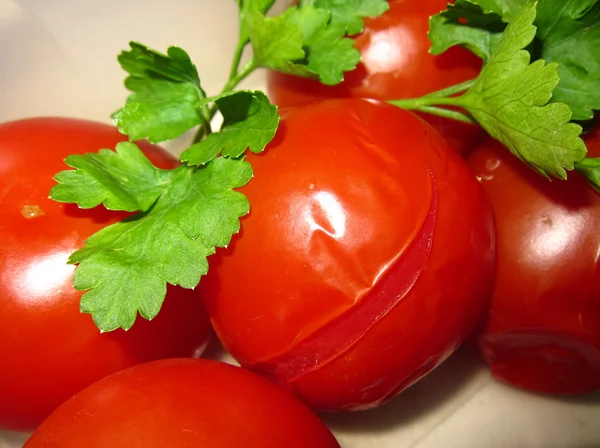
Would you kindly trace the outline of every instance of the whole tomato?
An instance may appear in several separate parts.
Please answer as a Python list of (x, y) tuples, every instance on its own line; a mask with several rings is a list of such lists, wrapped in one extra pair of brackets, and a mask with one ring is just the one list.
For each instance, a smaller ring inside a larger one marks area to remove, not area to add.
[(340, 448), (335, 438), (318, 417), (296, 398), (262, 378), (241, 368), (214, 361), (186, 359), (171, 359), (142, 364), (114, 374), (88, 387), (63, 404), (45, 421), (25, 444), (26, 448), (79, 448), (84, 446), (92, 448), (136, 448), (159, 447), (179, 448), (196, 447), (224, 448), (243, 447), (279, 448)]
[(313, 103), (282, 111), (282, 122), (277, 135), (264, 154), (248, 156), (256, 177), (240, 190), (250, 199), (251, 213), (242, 219), (242, 230), (226, 250), (220, 250), (211, 258), (208, 276), (201, 281), (200, 290), (217, 333), (228, 350), (244, 366), (267, 375), (297, 393), (315, 408), (330, 410), (360, 409), (375, 406), (389, 399), (436, 367), (459, 346), (479, 319), (486, 306), (494, 269), (493, 219), (483, 191), (461, 159), (427, 123), (411, 113), (383, 103), (360, 99), (344, 99)]
[[(355, 37), (356, 47), (361, 53), (362, 60), (355, 70), (345, 74), (345, 81), (335, 86), (326, 86), (315, 80), (292, 76), (273, 71), (268, 72), (268, 92), (273, 102), (281, 106), (289, 106), (313, 100), (331, 97), (359, 97), (383, 100), (414, 98), (476, 78), (480, 72), (481, 62), (475, 55), (463, 48), (454, 47), (438, 57), (429, 53), (430, 43), (428, 38), (429, 18), (447, 8), (448, 0), (390, 0), (390, 9), (379, 17), (366, 19), (363, 33)], [(482, 139), (484, 134), (480, 127), (424, 113), (424, 118), (448, 139), (454, 149), (462, 153), (472, 148)]]
[[(567, 181), (548, 181), (535, 173), (514, 157), (501, 144), (489, 139), (469, 155), (468, 163), (486, 190), (494, 211), (497, 231), (497, 266), (496, 281), (490, 309), (479, 341), (482, 354), (496, 378), (532, 391), (557, 394), (577, 394), (600, 388), (600, 267), (598, 255), (600, 251), (600, 198), (577, 173), (570, 173)], [(600, 133), (596, 132), (586, 140), (591, 157), (600, 157)]]
[[(111, 126), (87, 121), (62, 118), (38, 118), (4, 123), (0, 127), (0, 254), (0, 427), (15, 430), (32, 430), (65, 400), (87, 385), (114, 372), (141, 362), (167, 357), (186, 357), (199, 353), (210, 333), (209, 321), (200, 300), (190, 291), (170, 287), (162, 312), (152, 323), (139, 318), (132, 330), (101, 334), (89, 315), (79, 313), (79, 301), (82, 294), (71, 286), (75, 266), (66, 264), (69, 255), (84, 244), (85, 239), (105, 226), (123, 218), (124, 214), (110, 212), (101, 207), (89, 210), (55, 202), (48, 198), (55, 173), (68, 168), (63, 161), (68, 154), (94, 152), (101, 148), (112, 148), (125, 138)], [(164, 168), (174, 167), (177, 162), (161, 148), (141, 143), (144, 151), (156, 164)]]

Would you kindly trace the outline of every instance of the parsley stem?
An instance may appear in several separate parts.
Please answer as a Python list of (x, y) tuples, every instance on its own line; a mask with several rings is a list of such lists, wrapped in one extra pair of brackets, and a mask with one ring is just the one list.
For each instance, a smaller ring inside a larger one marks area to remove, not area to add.
[(239, 67), (243, 54), (244, 49), (247, 45), (248, 41), (239, 40), (236, 47), (229, 75), (229, 79), (233, 79), (237, 76)]
[(423, 96), (425, 97), (418, 98), (386, 101), (390, 104), (403, 109), (408, 110), (418, 111), (456, 120), (462, 122), (474, 124), (475, 122), (470, 116), (463, 112), (450, 109), (446, 107), (438, 107), (441, 106), (459, 106), (459, 101), (457, 98), (453, 98), (432, 96)]
[(252, 73), (257, 67), (257, 66), (252, 58), (245, 64), (239, 72), (236, 70), (225, 85), (221, 91), (223, 93), (231, 91)]
[[(240, 83), (256, 70), (257, 66), (252, 59), (246, 63), (239, 73), (236, 66), (235, 74), (234, 72), (228, 81), (222, 89), (220, 94), (226, 93), (231, 91)], [(218, 111), (218, 107), (214, 103), (211, 107), (207, 109), (206, 122), (201, 125), (200, 126), (193, 140), (193, 143), (199, 143), (204, 137), (212, 132), (211, 130), (210, 123)]]
[(441, 97), (433, 96), (422, 96), (424, 97), (416, 98), (405, 99), (391, 100), (387, 101), (388, 103), (403, 109), (410, 110), (419, 110), (424, 107), (435, 106), (458, 106), (456, 98)]
[(462, 112), (450, 109), (443, 108), (432, 106), (426, 106), (418, 109), (418, 111), (447, 118), (466, 123), (471, 124), (477, 124), (477, 122), (468, 115)]
[(429, 97), (447, 97), (461, 93), (466, 91), (470, 89), (475, 83), (477, 79), (473, 79), (440, 90), (429, 93), (424, 96)]

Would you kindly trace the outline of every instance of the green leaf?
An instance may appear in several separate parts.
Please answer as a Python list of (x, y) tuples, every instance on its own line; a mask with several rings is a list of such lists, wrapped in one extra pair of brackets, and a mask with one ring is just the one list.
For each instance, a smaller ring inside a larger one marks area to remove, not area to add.
[(581, 161), (575, 163), (575, 168), (588, 182), (596, 191), (600, 193), (600, 158), (586, 158)]
[(130, 140), (148, 139), (152, 144), (173, 139), (201, 123), (202, 119), (199, 107), (199, 98), (198, 91), (190, 84), (173, 82), (161, 79), (143, 79), (130, 77), (126, 81), (126, 88), (135, 93), (128, 97), (125, 107), (115, 112), (112, 117), (121, 132), (129, 136)]
[(330, 23), (330, 14), (325, 10), (309, 6), (303, 6), (299, 8), (293, 7), (286, 10), (283, 17), (288, 21), (298, 26), (301, 31), (307, 58), (306, 68), (311, 72), (317, 75), (324, 84), (334, 85), (342, 81), (344, 72), (354, 69), (360, 61), (360, 53), (354, 46), (354, 40), (345, 37), (345, 28), (338, 24)]
[(249, 39), (249, 32), (245, 20), (246, 15), (250, 13), (257, 13), (264, 15), (273, 5), (275, 0), (238, 0), (238, 5), (240, 17), (240, 42), (246, 43)]
[(502, 16), (505, 22), (511, 22), (523, 6), (528, 0), (471, 0), (471, 3), (475, 3), (481, 7), (485, 13), (493, 13)]
[(187, 82), (199, 87), (200, 83), (198, 73), (188, 54), (183, 49), (173, 46), (168, 48), (166, 55), (160, 53), (151, 49), (144, 45), (136, 42), (130, 42), (130, 46), (131, 50), (122, 52), (118, 57), (118, 60), (124, 70), (128, 72), (131, 76), (138, 78), (158, 78), (165, 79), (177, 82)]
[(540, 10), (544, 15), (539, 22), (542, 45), (541, 54), (543, 58), (549, 62), (555, 62), (559, 64), (560, 83), (554, 92), (554, 100), (567, 103), (573, 111), (573, 118), (579, 120), (585, 120), (593, 118), (594, 110), (600, 110), (600, 4), (595, 0), (573, 0), (569, 2), (562, 0), (546, 0), (542, 3), (549, 6)]
[(119, 130), (134, 140), (146, 138), (153, 143), (174, 139), (202, 122), (202, 116), (199, 107), (199, 100), (204, 97), (196, 68), (185, 51), (177, 47), (170, 47), (165, 55), (150, 49), (142, 44), (130, 42), (131, 51), (123, 51), (119, 57), (120, 65), (131, 75), (125, 80), (125, 85), (133, 94), (128, 98), (125, 107), (115, 112), (112, 117)]
[(271, 141), (275, 134), (279, 123), (279, 117), (276, 106), (271, 103), (265, 94), (259, 91), (254, 92), (246, 91), (239, 91), (220, 96), (215, 101), (224, 119), (220, 132), (208, 135), (204, 140), (192, 146), (182, 153), (181, 160), (191, 165), (202, 165), (217, 157), (221, 152), (223, 156), (233, 158), (240, 157), (247, 148), (256, 153), (263, 151), (266, 145)]
[[(536, 56), (548, 62), (557, 62), (560, 82), (554, 92), (551, 101), (565, 103), (570, 107), (576, 120), (587, 120), (592, 118), (595, 110), (600, 110), (600, 42), (600, 5), (597, 0), (539, 0), (535, 23), (538, 28), (537, 33)], [(526, 0), (458, 0), (454, 6), (449, 5), (448, 10), (432, 18), (430, 36), (433, 54), (440, 54), (453, 45), (463, 45), (486, 61), (497, 44), (502, 32), (501, 22), (510, 22), (522, 6), (526, 4)]]
[(547, 104), (559, 79), (556, 64), (546, 64), (541, 59), (529, 65), (530, 55), (523, 49), (529, 45), (535, 36), (536, 29), (533, 25), (536, 13), (536, 3), (532, 1), (526, 4), (507, 28), (493, 55), (483, 69), (475, 85), (456, 103), (463, 107), (485, 128), (488, 133), (501, 142), (515, 155), (543, 175), (551, 175), (562, 179), (566, 178), (565, 169), (573, 169), (574, 163), (584, 158), (587, 151), (585, 145), (579, 136), (582, 128), (575, 124), (569, 123), (572, 114), (568, 106), (561, 103)]
[(431, 54), (438, 55), (446, 51), (452, 46), (461, 45), (467, 48), (483, 60), (488, 61), (501, 39), (505, 26), (501, 17), (495, 13), (487, 13), (479, 6), (467, 1), (459, 0), (453, 5), (449, 4), (447, 10), (430, 18), (430, 26), (429, 37), (432, 43)]
[(83, 155), (69, 155), (64, 162), (77, 170), (69, 170), (58, 173), (54, 178), (59, 183), (51, 189), (51, 198), (59, 202), (74, 203), (85, 209), (95, 207), (103, 203), (108, 210), (139, 211), (146, 211), (153, 205), (171, 181), (173, 171), (160, 170), (152, 164), (135, 144), (127, 142), (118, 143), (115, 151), (104, 149), (97, 153), (90, 153)]
[(128, 329), (134, 324), (138, 312), (146, 319), (153, 319), (160, 310), (166, 291), (166, 283), (194, 289), (208, 269), (206, 257), (213, 253), (216, 246), (227, 246), (233, 234), (239, 231), (239, 218), (249, 212), (249, 204), (244, 195), (232, 190), (246, 184), (252, 176), (252, 169), (246, 161), (218, 158), (202, 168), (181, 167), (169, 172), (169, 181), (153, 206), (148, 210), (105, 228), (88, 239), (85, 246), (71, 256), (70, 263), (79, 263), (74, 276), (74, 287), (85, 291), (81, 301), (81, 311), (91, 314), (97, 326), (105, 332), (119, 328)]
[[(352, 35), (357, 34), (363, 31), (364, 24), (363, 19), (366, 18), (379, 16), (389, 9), (389, 3), (385, 0), (315, 0), (310, 3), (319, 8), (329, 11), (331, 16), (331, 24), (335, 26), (341, 26), (345, 34)], [(308, 2), (301, 2), (301, 7)]]
[(303, 65), (299, 64), (306, 56), (303, 46), (302, 32), (297, 25), (286, 20), (284, 16), (268, 18), (257, 12), (250, 12), (244, 15), (244, 25), (247, 29), (254, 53), (254, 63), (258, 66), (269, 68), (287, 73), (305, 76), (311, 76), (311, 74)]

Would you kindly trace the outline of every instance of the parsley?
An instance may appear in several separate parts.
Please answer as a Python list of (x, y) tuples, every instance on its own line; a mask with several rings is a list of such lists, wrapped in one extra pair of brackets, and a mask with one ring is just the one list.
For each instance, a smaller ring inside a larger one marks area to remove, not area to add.
[[(582, 130), (579, 125), (571, 123), (572, 112), (568, 104), (557, 102), (549, 103), (560, 80), (558, 65), (540, 60), (531, 63), (530, 54), (527, 50), (536, 35), (536, 28), (533, 24), (536, 18), (537, 2), (529, 1), (516, 11), (517, 1), (481, 1), (479, 6), (460, 0), (446, 14), (452, 17), (468, 17), (470, 26), (465, 28), (457, 24), (444, 26), (450, 37), (436, 43), (441, 47), (460, 40), (482, 57), (486, 63), (477, 79), (437, 94), (414, 100), (390, 101), (401, 107), (443, 114), (446, 106), (457, 106), (466, 111), (462, 116), (477, 122), (492, 136), (504, 144), (513, 154), (542, 175), (563, 179), (567, 177), (566, 170), (572, 170), (577, 162), (584, 158), (587, 151), (585, 145), (579, 136)], [(481, 26), (495, 27), (501, 25), (500, 16), (509, 14), (513, 19), (499, 35), (481, 33)], [(432, 19), (432, 25), (439, 22), (439, 16)], [(463, 95), (456, 97), (448, 96), (466, 91)], [(432, 35), (433, 39), (441, 29), (437, 29)], [(460, 112), (451, 111), (445, 115), (456, 114)], [(456, 14), (458, 9), (466, 14)]]
[(300, 2), (303, 3), (313, 3), (317, 7), (331, 11), (331, 21), (333, 25), (340, 25), (350, 35), (356, 34), (362, 32), (363, 28), (363, 18), (379, 16), (389, 9), (389, 3), (385, 0), (370, 0), (366, 1), (360, 0), (315, 0), (312, 2)]
[[(235, 90), (239, 83), (260, 67), (318, 79), (327, 84), (337, 84), (359, 61), (359, 55), (348, 36), (361, 31), (363, 18), (383, 13), (389, 7), (385, 0), (305, 0), (276, 17), (267, 16), (273, 0), (239, 0), (239, 37), (228, 78), (221, 91), (211, 96), (205, 94), (197, 71), (188, 54), (179, 47), (170, 47), (164, 54), (133, 41), (118, 59), (128, 76), (124, 84), (132, 92), (124, 106), (112, 115), (117, 126), (133, 140), (146, 138), (154, 143), (172, 139), (194, 129), (197, 135), (181, 156), (183, 165), (170, 171), (155, 168), (134, 143), (125, 143), (91, 154), (69, 156), (65, 162), (73, 169), (58, 173), (50, 196), (58, 201), (76, 203), (82, 208), (100, 207), (137, 213), (95, 234), (69, 260), (78, 265), (74, 277), (75, 288), (85, 291), (80, 309), (91, 314), (101, 331), (132, 327), (138, 314), (150, 320), (160, 311), (168, 283), (193, 289), (208, 270), (207, 258), (219, 247), (226, 247), (240, 227), (240, 218), (251, 209), (245, 196), (236, 190), (252, 179), (252, 168), (244, 158), (247, 150), (259, 154), (274, 136), (280, 120), (276, 108), (262, 92)], [(598, 81), (600, 74), (600, 53), (596, 51), (600, 10), (596, 0), (576, 0), (566, 3), (556, 0), (520, 0), (459, 0), (431, 20), (432, 53), (440, 53), (454, 45), (464, 45), (486, 62), (478, 78), (418, 98), (390, 101), (398, 106), (480, 124), (515, 155), (542, 175), (566, 178), (566, 170), (577, 169), (600, 191), (600, 159), (587, 159), (580, 126), (570, 120), (588, 118), (600, 107)], [(214, 133), (211, 123), (217, 113), (224, 119), (220, 130)], [(242, 55), (249, 45), (252, 50), (243, 63)]]
[[(565, 103), (569, 106), (575, 120), (587, 120), (592, 118), (595, 110), (600, 110), (600, 53), (598, 49), (600, 42), (600, 4), (595, 0), (539, 0), (535, 24), (537, 28), (535, 44), (532, 48), (533, 58), (557, 63), (560, 81), (553, 92), (552, 101)], [(498, 43), (507, 23), (512, 21), (525, 4), (527, 0), (457, 0), (455, 4), (448, 6), (448, 10), (431, 18), (430, 27), (431, 50), (433, 54), (440, 54), (454, 45), (463, 45), (486, 61)]]
[[(331, 84), (342, 81), (343, 72), (354, 68), (361, 57), (346, 34), (362, 28), (362, 17), (382, 12), (388, 3), (382, 0), (355, 0), (356, 12), (352, 13), (343, 2), (306, 2), (277, 17), (266, 17), (273, 0), (237, 0), (239, 11), (239, 37), (228, 78), (220, 93), (209, 97), (204, 91), (196, 67), (183, 49), (171, 46), (164, 54), (135, 41), (117, 59), (128, 75), (124, 83), (131, 93), (124, 106), (112, 115), (120, 130), (132, 140), (145, 139), (155, 143), (173, 139), (192, 129), (197, 129), (196, 138), (182, 154), (183, 165), (173, 170), (161, 170), (154, 166), (134, 143), (121, 143), (114, 149), (102, 149), (98, 153), (70, 156), (65, 161), (72, 169), (57, 174), (51, 197), (60, 202), (76, 203), (84, 209), (102, 205), (107, 208), (137, 213), (94, 234), (81, 249), (72, 254), (70, 262), (78, 265), (74, 275), (74, 287), (85, 292), (81, 300), (81, 311), (91, 314), (101, 331), (131, 328), (139, 314), (149, 320), (159, 312), (165, 297), (167, 283), (193, 289), (208, 270), (207, 258), (219, 247), (225, 247), (240, 228), (239, 218), (249, 212), (250, 206), (245, 196), (236, 190), (252, 179), (252, 167), (244, 159), (245, 150), (260, 153), (275, 135), (279, 122), (277, 109), (262, 92), (234, 90), (238, 84), (259, 67), (271, 68), (316, 78)], [(218, 112), (223, 118), (221, 129), (213, 133), (211, 122)], [(252, 47), (250, 57), (242, 65), (242, 55), (248, 45)]]

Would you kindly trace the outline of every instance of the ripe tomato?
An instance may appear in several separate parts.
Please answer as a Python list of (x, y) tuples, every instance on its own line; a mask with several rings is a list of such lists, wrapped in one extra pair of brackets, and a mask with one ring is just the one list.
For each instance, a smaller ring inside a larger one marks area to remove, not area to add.
[(85, 446), (92, 448), (201, 447), (219, 448), (244, 447), (279, 448), (340, 448), (335, 438), (322, 422), (296, 398), (262, 378), (238, 367), (209, 360), (173, 359), (142, 364), (112, 375), (90, 386), (65, 403), (46, 420), (25, 444), (27, 448), (45, 447), (78, 448)]
[[(483, 356), (496, 378), (526, 389), (546, 393), (571, 394), (600, 389), (600, 266), (598, 258), (600, 251), (600, 198), (577, 173), (569, 174), (569, 180), (549, 182), (525, 166), (498, 143), (489, 139), (469, 155), (468, 162), (487, 192), (495, 214), (497, 234), (497, 267), (496, 282), (490, 310), (479, 342)], [(600, 157), (600, 133), (586, 140), (591, 156)]]
[[(16, 430), (32, 430), (62, 402), (87, 385), (109, 374), (134, 364), (159, 358), (192, 356), (206, 343), (210, 326), (202, 305), (193, 292), (171, 287), (163, 310), (152, 323), (140, 318), (132, 330), (100, 334), (90, 316), (79, 313), (79, 300), (82, 293), (74, 289), (71, 282), (74, 266), (66, 264), (69, 255), (82, 245), (88, 236), (124, 216), (103, 209), (81, 210), (75, 205), (58, 204), (48, 198), (55, 173), (68, 168), (62, 160), (69, 154), (96, 151), (101, 148), (112, 148), (124, 138), (112, 126), (80, 120), (55, 118), (38, 118), (0, 124), (0, 177), (2, 181), (0, 192), (0, 313), (0, 427)], [(143, 148), (153, 161), (164, 168), (175, 166), (176, 161), (160, 148), (143, 143)]]
[[(354, 71), (347, 73), (343, 82), (336, 86), (326, 86), (314, 80), (291, 76), (273, 71), (268, 72), (268, 92), (272, 100), (280, 106), (289, 106), (321, 98), (334, 97), (355, 97), (372, 98), (384, 100), (414, 98), (478, 77), (482, 62), (466, 49), (455, 47), (439, 56), (429, 54), (430, 42), (427, 36), (429, 28), (429, 17), (445, 9), (449, 0), (391, 0), (389, 10), (377, 18), (366, 19), (364, 32), (355, 38), (356, 47), (361, 53), (362, 61)], [(461, 153), (475, 146), (485, 135), (479, 126), (467, 124), (423, 113), (424, 118), (448, 139), (453, 147)]]
[(484, 193), (464, 163), (428, 124), (410, 113), (383, 103), (359, 99), (323, 101), (284, 111), (279, 132), (264, 154), (248, 156), (256, 176), (242, 190), (251, 202), (251, 213), (242, 220), (242, 230), (226, 250), (220, 250), (210, 261), (209, 273), (199, 286), (217, 333), (226, 347), (241, 364), (266, 375), (293, 389), (316, 408), (332, 410), (366, 408), (386, 401), (437, 366), (463, 341), (485, 309), (494, 269), (493, 221)]

